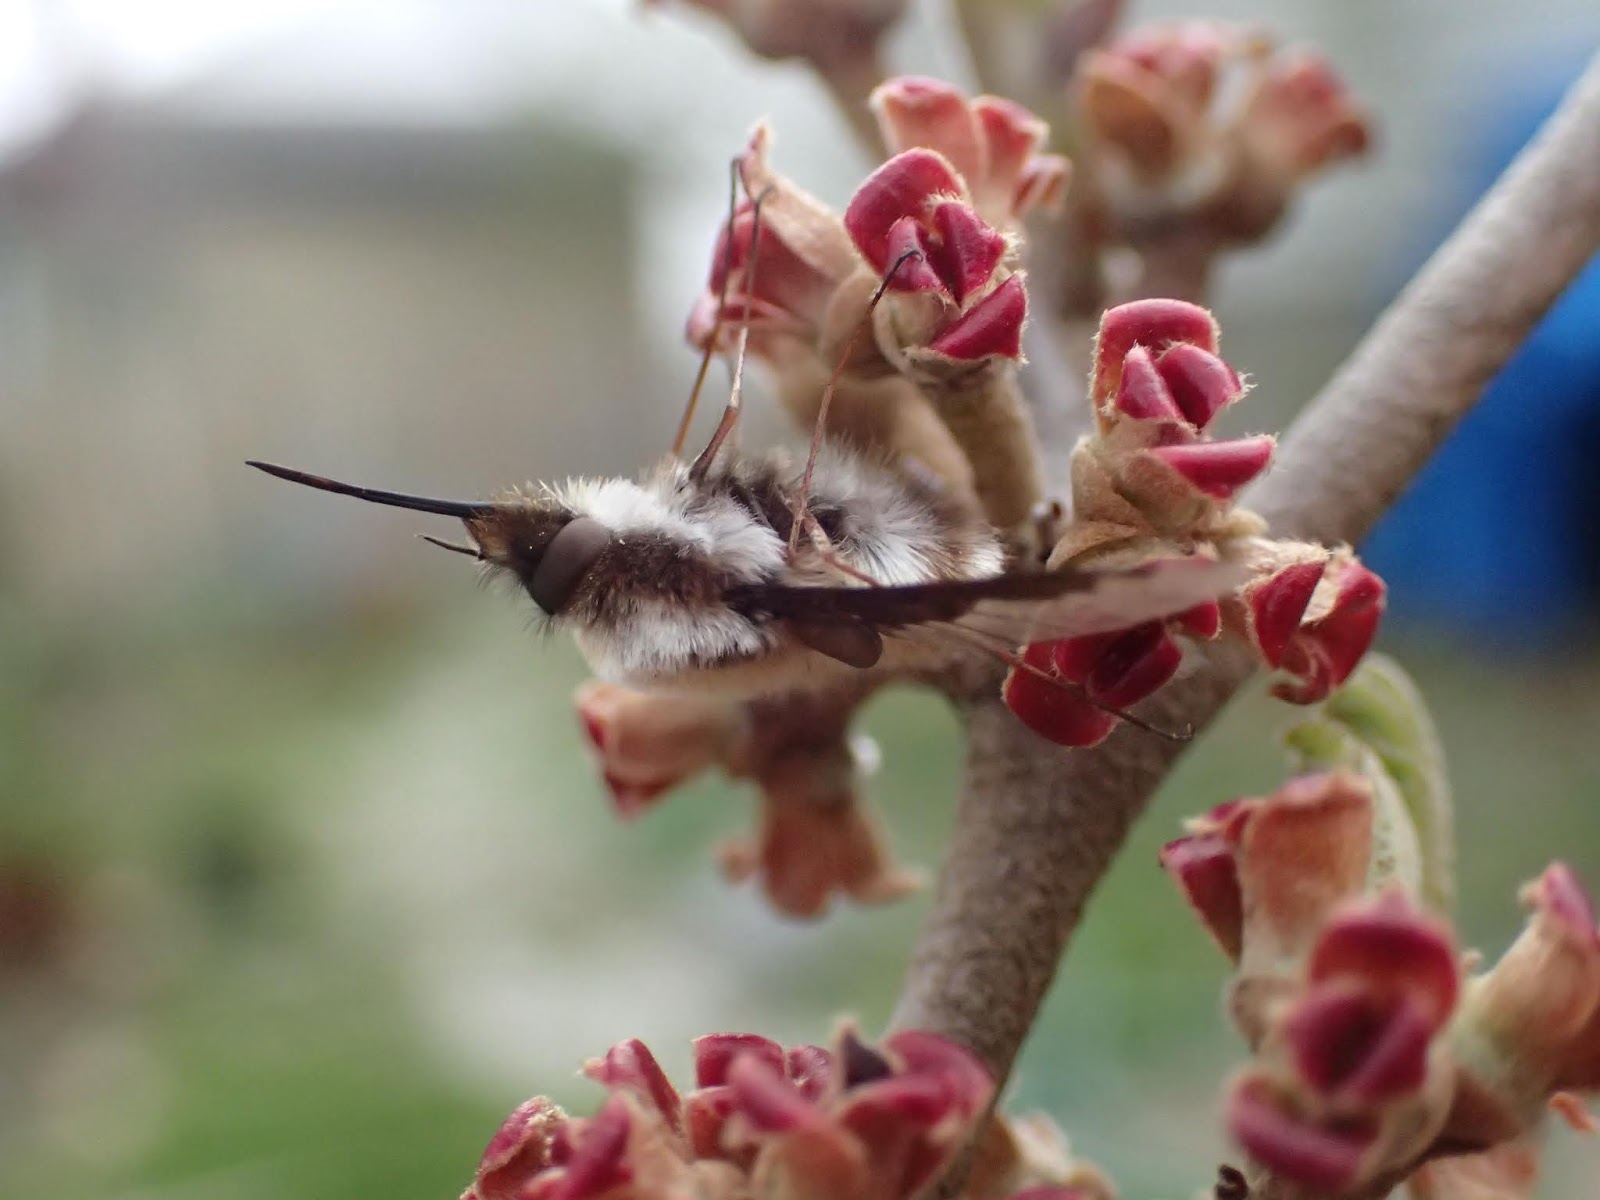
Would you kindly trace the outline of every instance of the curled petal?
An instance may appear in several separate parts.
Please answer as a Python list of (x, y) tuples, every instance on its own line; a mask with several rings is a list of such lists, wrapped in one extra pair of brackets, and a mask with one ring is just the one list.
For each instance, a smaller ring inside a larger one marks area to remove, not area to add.
[(1419, 913), (1400, 888), (1391, 888), (1372, 900), (1359, 902), (1331, 919), (1311, 953), (1306, 976), (1313, 983), (1344, 978), (1356, 978), (1370, 991), (1406, 996), (1429, 1026), (1430, 1031), (1440, 1028), (1456, 1004), (1459, 992), (1459, 969), (1456, 949), (1448, 927)]
[(1049, 681), (1054, 643), (1036, 643), (1025, 648), (1022, 659), (1026, 667), (1013, 667), (1007, 674), (1002, 693), (1005, 704), (1029, 729), (1056, 744), (1075, 747), (1093, 746), (1104, 740), (1116, 726), (1118, 718), (1090, 704), (1083, 696)]
[(886, 237), (886, 254), (893, 273), (888, 282), (889, 290), (903, 292), (939, 292), (947, 290), (946, 282), (929, 258), (927, 240), (922, 226), (916, 217), (907, 216), (899, 219), (891, 226)]
[(1229, 364), (1217, 355), (1194, 344), (1185, 342), (1173, 345), (1162, 354), (1156, 364), (1159, 373), (1184, 416), (1197, 431), (1204, 432), (1218, 414), (1243, 394), (1243, 386), (1237, 374)]
[(1240, 955), (1243, 930), (1243, 904), (1234, 848), (1230, 839), (1218, 833), (1189, 835), (1167, 843), (1160, 852), (1160, 864), (1179, 885), (1188, 901), (1225, 954), (1236, 963)]
[(1291, 639), (1299, 629), (1305, 613), (1326, 569), (1327, 557), (1320, 557), (1312, 560), (1293, 564), (1264, 579), (1247, 586), (1243, 594), (1250, 616), (1252, 635), (1267, 665), (1275, 668), (1283, 664)]
[(628, 1039), (614, 1045), (602, 1059), (591, 1059), (584, 1065), (584, 1075), (611, 1090), (626, 1090), (651, 1107), (671, 1129), (681, 1129), (681, 1099), (653, 1055), (639, 1039)]
[(1322, 700), (1349, 677), (1372, 644), (1386, 603), (1386, 588), (1381, 578), (1353, 558), (1338, 566), (1332, 580), (1334, 597), (1329, 611), (1306, 624), (1291, 639), (1281, 664), (1297, 680), (1276, 685), (1272, 694), (1290, 702), (1302, 704)]
[(632, 1179), (633, 1173), (627, 1161), (628, 1142), (634, 1118), (621, 1096), (612, 1096), (593, 1117), (583, 1123), (557, 1193), (562, 1200), (588, 1200)]
[(509, 1115), (487, 1145), (468, 1194), (479, 1200), (514, 1200), (532, 1180), (554, 1165), (553, 1143), (555, 1134), (567, 1124), (566, 1114), (550, 1100), (541, 1096), (526, 1101)]
[(1332, 1194), (1342, 1194), (1361, 1181), (1378, 1138), (1377, 1128), (1369, 1122), (1319, 1123), (1294, 1111), (1266, 1077), (1249, 1073), (1238, 1080), (1226, 1100), (1226, 1122), (1232, 1135), (1255, 1160), (1280, 1176), (1304, 1186)]
[(693, 1052), (696, 1088), (706, 1088), (727, 1084), (729, 1069), (737, 1058), (748, 1056), (763, 1062), (773, 1072), (781, 1075), (785, 1073), (785, 1052), (780, 1044), (767, 1038), (751, 1034), (710, 1034), (694, 1039)]
[(1336, 985), (1312, 989), (1299, 1001), (1284, 1022), (1283, 1033), (1301, 1078), (1312, 1088), (1343, 1106), (1368, 1107), (1420, 1089), (1426, 1078), (1428, 1052), (1435, 1027), (1428, 1015), (1406, 997), (1394, 1000), (1357, 987)]
[(1176, 426), (1187, 420), (1159, 371), (1149, 350), (1142, 345), (1135, 345), (1125, 354), (1113, 403), (1118, 413), (1135, 420), (1159, 422)]
[(946, 159), (931, 150), (915, 149), (898, 154), (876, 170), (857, 189), (844, 214), (845, 229), (859, 252), (878, 275), (884, 275), (894, 259), (888, 250), (890, 229), (903, 217), (925, 218), (932, 199), (949, 196), (964, 199), (965, 191), (959, 177)]
[(1208, 601), (1181, 612), (1171, 619), (1177, 631), (1189, 637), (1200, 640), (1211, 640), (1219, 636), (1222, 629), (1222, 613), (1220, 604), (1216, 601)]
[(1181, 661), (1182, 651), (1161, 622), (1148, 622), (1126, 630), (1058, 643), (1053, 660), (1063, 676), (1083, 682), (1093, 698), (1110, 707), (1125, 708), (1152, 694), (1175, 675)]
[(930, 343), (929, 349), (950, 359), (976, 361), (989, 358), (1020, 359), (1022, 353), (1021, 338), (1027, 315), (1027, 297), (1022, 273), (1012, 275), (960, 317)]
[(820, 1109), (805, 1098), (794, 1084), (760, 1057), (753, 1055), (739, 1055), (729, 1066), (726, 1085), (730, 1088), (735, 1112), (746, 1122), (749, 1129), (758, 1134), (788, 1133), (824, 1124), (825, 1119)]
[(1003, 235), (989, 225), (968, 205), (952, 201), (938, 204), (933, 208), (931, 222), (937, 237), (936, 243), (928, 248), (928, 255), (955, 300), (961, 304), (989, 282), (1006, 251), (1006, 241)]
[(1263, 472), (1269, 464), (1277, 442), (1270, 434), (1252, 437), (1216, 442), (1201, 442), (1155, 447), (1146, 452), (1173, 470), (1195, 489), (1214, 500), (1230, 501), (1239, 490)]

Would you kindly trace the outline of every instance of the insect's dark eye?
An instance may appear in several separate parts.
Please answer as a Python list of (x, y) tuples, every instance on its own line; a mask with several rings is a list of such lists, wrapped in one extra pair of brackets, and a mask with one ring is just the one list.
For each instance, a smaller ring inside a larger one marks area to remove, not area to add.
[(563, 526), (550, 541), (537, 565), (525, 581), (525, 588), (537, 605), (546, 613), (553, 616), (563, 610), (577, 587), (611, 539), (610, 530), (592, 518), (579, 516)]
[(831, 542), (839, 541), (843, 532), (844, 512), (836, 506), (813, 506), (811, 512), (822, 531)]

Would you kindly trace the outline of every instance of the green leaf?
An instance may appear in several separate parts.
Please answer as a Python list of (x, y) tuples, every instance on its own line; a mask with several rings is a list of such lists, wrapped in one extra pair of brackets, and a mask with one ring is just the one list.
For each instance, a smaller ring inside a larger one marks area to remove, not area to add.
[(1440, 914), (1448, 914), (1454, 905), (1454, 841), (1451, 796), (1441, 747), (1431, 718), (1416, 686), (1395, 660), (1371, 653), (1346, 684), (1322, 705), (1318, 716), (1293, 728), (1285, 739), (1303, 771), (1343, 766), (1358, 770), (1374, 781), (1379, 846), (1375, 848), (1375, 873), (1380, 855), (1395, 856), (1389, 867), (1402, 873), (1388, 876), (1412, 884), (1402, 860), (1410, 843), (1416, 855), (1415, 892), (1423, 902)]

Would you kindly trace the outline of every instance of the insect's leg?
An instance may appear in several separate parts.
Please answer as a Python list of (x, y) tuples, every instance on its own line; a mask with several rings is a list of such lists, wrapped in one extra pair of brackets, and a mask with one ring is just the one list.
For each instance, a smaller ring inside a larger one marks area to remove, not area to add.
[(788, 549), (791, 561), (797, 551), (804, 520), (809, 514), (808, 508), (813, 475), (824, 437), (829, 410), (840, 379), (860, 337), (870, 324), (873, 313), (899, 270), (910, 260), (922, 258), (921, 251), (913, 248), (902, 253), (890, 267), (875, 291), (862, 317), (858, 322), (842, 352), (822, 396), (814, 426), (807, 463), (798, 491), (792, 502), (792, 521)]
[(673, 458), (680, 458), (691, 424), (694, 413), (722, 332), (731, 278), (734, 255), (734, 242), (741, 177), (739, 157), (735, 157), (729, 164), (729, 202), (722, 257), (722, 280), (720, 286), (714, 323), (705, 345), (691, 391), (672, 445)]
[(486, 556), (481, 549), (450, 542), (446, 540), (427, 534), (418, 534), (418, 538), (443, 549), (474, 558), (479, 561), (484, 561)]
[(762, 204), (772, 190), (770, 186), (752, 199), (752, 228), (749, 261), (744, 284), (746, 299), (741, 316), (735, 354), (733, 377), (729, 398), (721, 419), (708, 443), (690, 466), (690, 478), (696, 480), (703, 479), (710, 469), (718, 452), (736, 425), (741, 405), (743, 373), (747, 355), (752, 306), (762, 230), (760, 216)]
[(810, 536), (819, 556), (826, 564), (844, 574), (872, 587), (882, 586), (881, 582), (871, 575), (847, 562), (840, 556), (819, 525), (808, 514), (807, 519), (811, 521), (813, 526)]

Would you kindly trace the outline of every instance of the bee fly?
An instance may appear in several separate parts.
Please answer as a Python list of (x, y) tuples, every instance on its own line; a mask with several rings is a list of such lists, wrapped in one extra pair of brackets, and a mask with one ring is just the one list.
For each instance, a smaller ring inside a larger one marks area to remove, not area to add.
[[(590, 666), (604, 679), (648, 690), (711, 689), (745, 697), (820, 685), (844, 672), (875, 668), (927, 668), (949, 661), (954, 651), (977, 648), (1018, 666), (1015, 651), (1022, 643), (1119, 629), (1172, 614), (1228, 591), (1242, 581), (1237, 567), (1199, 556), (1131, 567), (1007, 573), (1001, 539), (972, 505), (925, 480), (824, 440), (821, 417), (803, 473), (776, 457), (746, 461), (720, 453), (737, 419), (749, 317), (740, 326), (730, 399), (711, 441), (691, 464), (675, 456), (639, 480), (579, 479), (478, 503), (441, 500), (361, 487), (262, 462), (248, 464), (282, 479), (367, 501), (459, 519), (473, 543), (470, 547), (426, 539), (513, 577), (553, 627), (570, 629)], [(823, 398), (823, 412), (837, 382), (838, 372)]]

